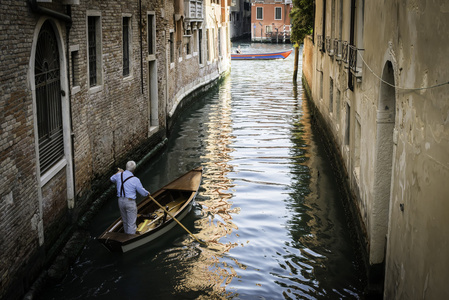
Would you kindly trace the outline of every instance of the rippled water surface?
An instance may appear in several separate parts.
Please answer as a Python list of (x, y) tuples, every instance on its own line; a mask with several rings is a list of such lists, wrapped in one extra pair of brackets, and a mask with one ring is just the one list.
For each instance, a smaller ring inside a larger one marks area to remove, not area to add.
[[(157, 241), (122, 255), (108, 252), (93, 238), (89, 243), (63, 282), (47, 289), (42, 299), (319, 299), (362, 299), (364, 278), (361, 273), (335, 182), (322, 146), (313, 135), (307, 106), (301, 86), (294, 87), (292, 83), (294, 52), (286, 60), (264, 61), (232, 61), (232, 73), (217, 87), (193, 104), (178, 121), (170, 137), (167, 149), (137, 174), (148, 189), (153, 191), (196, 166), (203, 166), (204, 171), (202, 184), (194, 209), (182, 222), (201, 239), (208, 242), (208, 246), (202, 246), (186, 233), (179, 226)], [(92, 223), (91, 236), (98, 236), (119, 214), (115, 197), (107, 203)], [(241, 44), (242, 52), (290, 50), (290, 45)]]

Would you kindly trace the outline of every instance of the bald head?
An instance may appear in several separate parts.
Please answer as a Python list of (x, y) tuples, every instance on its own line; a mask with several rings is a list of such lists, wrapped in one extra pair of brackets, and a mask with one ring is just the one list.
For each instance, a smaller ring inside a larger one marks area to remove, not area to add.
[(126, 165), (126, 170), (131, 171), (129, 172), (134, 172), (136, 168), (136, 163), (133, 161), (128, 161)]

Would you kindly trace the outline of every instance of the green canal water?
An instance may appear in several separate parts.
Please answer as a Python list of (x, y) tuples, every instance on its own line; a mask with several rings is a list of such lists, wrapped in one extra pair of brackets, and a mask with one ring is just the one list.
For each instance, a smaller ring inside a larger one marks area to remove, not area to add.
[[(292, 79), (294, 52), (287, 59), (270, 61), (233, 61), (231, 74), (218, 86), (190, 106), (177, 121), (169, 138), (167, 148), (136, 174), (151, 193), (197, 165), (204, 168), (202, 184), (192, 212), (183, 220), (183, 224), (201, 239), (208, 242), (208, 247), (199, 244), (178, 226), (166, 235), (154, 242), (124, 254), (110, 253), (94, 239), (119, 216), (116, 197), (111, 198), (92, 222), (90, 233), (92, 238), (62, 283), (45, 288), (43, 299), (362, 299), (366, 281), (355, 243), (350, 234), (338, 187), (323, 148), (311, 128), (309, 111), (302, 86), (293, 86)], [(242, 52), (277, 51), (291, 49), (291, 45), (241, 44)]]

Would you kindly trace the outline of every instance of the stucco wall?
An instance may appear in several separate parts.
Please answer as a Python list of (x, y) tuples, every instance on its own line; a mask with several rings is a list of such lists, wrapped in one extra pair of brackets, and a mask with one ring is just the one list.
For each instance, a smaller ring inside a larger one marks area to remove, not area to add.
[[(394, 137), (395, 143), (394, 152), (387, 253), (385, 294), (386, 298), (412, 298), (418, 296), (427, 299), (443, 299), (449, 297), (447, 285), (449, 258), (447, 254), (449, 250), (449, 220), (446, 214), (449, 210), (449, 187), (447, 183), (449, 176), (449, 108), (448, 96), (449, 85), (419, 90), (403, 90), (396, 87), (396, 113)], [(449, 81), (449, 73), (443, 62), (447, 62), (447, 43), (449, 36), (449, 3), (445, 1), (422, 1), (406, 2), (399, 1), (385, 9), (385, 19), (396, 18), (396, 22), (385, 22), (383, 31), (387, 33), (383, 50), (385, 54), (384, 60), (391, 59), (395, 72), (395, 82), (398, 87), (427, 88)], [(374, 10), (381, 8), (374, 6)]]
[[(282, 34), (286, 25), (285, 31), (290, 32), (290, 12), (292, 8), (290, 4), (285, 4), (282, 2), (277, 3), (273, 1), (265, 0), (266, 1), (260, 2), (252, 1), (251, 6), (251, 37), (253, 41), (258, 41), (271, 40), (271, 37), (269, 33), (267, 35), (266, 26), (270, 26), (273, 34), (277, 33)], [(280, 7), (281, 11), (281, 19), (275, 19), (275, 9)], [(257, 8), (262, 8), (262, 19), (257, 19)]]
[[(449, 74), (445, 66), (449, 21), (449, 7), (446, 1), (391, 1), (383, 3), (357, 0), (355, 8), (354, 44), (360, 49), (357, 54), (357, 70), (352, 91), (348, 85), (350, 71), (347, 64), (328, 49), (320, 51), (315, 43), (313, 62), (312, 89), (313, 99), (323, 116), (324, 121), (333, 133), (348, 173), (348, 180), (366, 230), (370, 265), (381, 265), (385, 261), (385, 275), (384, 294), (386, 299), (411, 299), (415, 298), (442, 299), (449, 296), (445, 283), (449, 273), (445, 266), (449, 265), (448, 250), (449, 222), (445, 215), (449, 205), (449, 187), (445, 182), (449, 174), (449, 103), (447, 99)], [(336, 23), (332, 25), (332, 7), (329, 1), (323, 15), (323, 1), (316, 1), (315, 35), (350, 41), (350, 23), (351, 1), (336, 1)], [(339, 24), (339, 5), (343, 8), (341, 28)]]
[(307, 36), (304, 40), (303, 51), (302, 50), (303, 55), (302, 60), (302, 69), (303, 75), (305, 78), (310, 89), (313, 89), (313, 65), (313, 43), (312, 38), (311, 36)]

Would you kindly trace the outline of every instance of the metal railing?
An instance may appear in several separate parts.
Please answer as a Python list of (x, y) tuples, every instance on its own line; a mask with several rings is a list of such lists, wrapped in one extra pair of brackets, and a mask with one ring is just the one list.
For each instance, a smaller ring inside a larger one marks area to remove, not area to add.
[(353, 45), (349, 45), (349, 68), (352, 72), (357, 73), (357, 47)]
[(323, 51), (323, 36), (321, 35), (317, 35), (317, 46), (320, 51)]
[(333, 41), (334, 54), (337, 60), (341, 60), (342, 57), (341, 48), (342, 41), (338, 39), (335, 38)]
[(327, 52), (329, 56), (333, 56), (333, 50), (331, 41), (331, 37), (330, 36), (326, 36), (325, 43), (326, 52)]
[(347, 64), (349, 60), (348, 59), (348, 43), (347, 41), (343, 41), (342, 44), (342, 58), (343, 62)]

